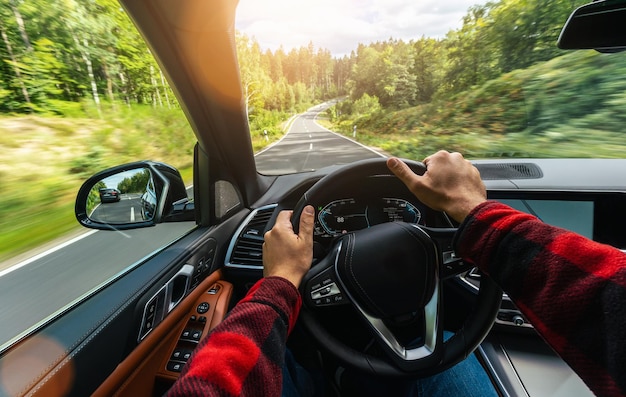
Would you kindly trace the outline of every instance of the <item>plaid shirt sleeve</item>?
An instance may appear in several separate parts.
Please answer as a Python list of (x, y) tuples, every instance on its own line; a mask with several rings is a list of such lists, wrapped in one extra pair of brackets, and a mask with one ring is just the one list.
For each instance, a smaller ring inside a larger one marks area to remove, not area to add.
[(598, 396), (626, 396), (626, 254), (615, 248), (595, 242), (571, 232), (544, 224), (536, 218), (496, 202), (486, 202), (474, 209), (461, 226), (456, 241), (456, 252), (491, 276), (509, 295), (538, 331), (552, 347), (574, 370)]
[(280, 396), (282, 388), (282, 373), (287, 337), (294, 325), (302, 303), (300, 295), (294, 285), (281, 277), (268, 277), (257, 282), (248, 293), (231, 311), (225, 320), (220, 323), (199, 345), (183, 370), (179, 379), (169, 391), (167, 396)]

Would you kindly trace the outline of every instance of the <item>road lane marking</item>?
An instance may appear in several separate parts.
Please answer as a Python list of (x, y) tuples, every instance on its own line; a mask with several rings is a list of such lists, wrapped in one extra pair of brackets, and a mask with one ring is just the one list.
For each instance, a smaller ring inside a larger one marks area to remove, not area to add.
[(135, 222), (135, 214), (134, 207), (131, 206), (130, 217), (130, 222)]
[(76, 242), (97, 232), (99, 230), (92, 230), (85, 233), (63, 243), (34, 256), (10, 267), (1, 271), (0, 272), (0, 277), (1, 277), (13, 271), (23, 267), (46, 256), (51, 254)]
[(313, 143), (310, 143), (309, 151), (312, 151), (313, 149)]
[(374, 153), (383, 158), (389, 157), (385, 155), (363, 144), (362, 144), (355, 140), (349, 138), (333, 131), (326, 128), (318, 123), (317, 122), (317, 114), (314, 119), (314, 123), (320, 128), (341, 138), (343, 138), (368, 150)]

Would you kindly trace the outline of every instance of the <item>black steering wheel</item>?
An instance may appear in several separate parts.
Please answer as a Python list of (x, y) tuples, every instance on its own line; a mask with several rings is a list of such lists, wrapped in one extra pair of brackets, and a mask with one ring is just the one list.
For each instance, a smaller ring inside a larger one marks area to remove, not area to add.
[[(472, 311), (461, 328), (445, 341), (443, 337), (443, 314), (442, 294), (443, 280), (469, 270), (471, 266), (455, 256), (452, 245), (457, 228), (433, 228), (402, 222), (392, 222), (345, 234), (335, 240), (325, 256), (315, 262), (302, 281), (300, 288), (304, 304), (299, 320), (320, 346), (348, 366), (376, 375), (398, 377), (424, 377), (443, 371), (464, 359), (475, 349), (488, 333), (500, 307), (502, 291), (489, 277), (482, 277), (477, 298)], [(337, 189), (348, 181), (362, 181), (367, 184), (368, 178), (393, 177), (386, 165), (386, 160), (382, 158), (355, 162), (329, 174), (320, 180), (304, 194), (294, 209), (292, 223), (297, 233), (302, 209), (309, 204), (316, 208), (324, 203)], [(368, 326), (370, 332), (386, 354), (381, 357), (359, 351), (340, 341), (318, 320), (328, 306), (352, 305)], [(397, 338), (389, 325), (394, 319), (410, 316), (420, 319), (410, 343), (404, 343), (406, 338)], [(422, 163), (404, 160), (415, 173), (422, 175), (427, 169)]]

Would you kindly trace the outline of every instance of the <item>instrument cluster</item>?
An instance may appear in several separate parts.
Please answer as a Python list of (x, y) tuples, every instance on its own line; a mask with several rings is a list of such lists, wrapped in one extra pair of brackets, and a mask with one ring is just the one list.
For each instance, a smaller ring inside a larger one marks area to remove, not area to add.
[(337, 199), (316, 208), (316, 219), (314, 235), (322, 239), (331, 238), (347, 233), (367, 228), (382, 223), (399, 221), (424, 225), (423, 209), (405, 199), (393, 197), (385, 197), (381, 198), (368, 198), (364, 199), (352, 198)]

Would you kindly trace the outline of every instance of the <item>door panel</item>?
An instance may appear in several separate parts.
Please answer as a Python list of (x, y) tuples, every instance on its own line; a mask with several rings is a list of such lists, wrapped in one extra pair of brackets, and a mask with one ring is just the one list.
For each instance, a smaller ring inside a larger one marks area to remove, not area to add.
[[(107, 388), (99, 390), (100, 395), (110, 394), (121, 388), (134, 388), (135, 384), (146, 385), (145, 376), (154, 377), (167, 349), (176, 342), (197, 297), (206, 292), (211, 285), (222, 278), (221, 268), (226, 249), (234, 230), (250, 211), (243, 210), (216, 226), (208, 228), (197, 228), (92, 294), (55, 318), (43, 327), (8, 349), (0, 357), (0, 396), (20, 396), (24, 395), (43, 396), (90, 396), (106, 381)], [(183, 300), (162, 320), (161, 325), (156, 327), (138, 344), (143, 312), (148, 301), (182, 269), (190, 265), (195, 267)], [(211, 312), (206, 314), (208, 329), (214, 326), (225, 313), (231, 290), (229, 284), (223, 284), (223, 291), (210, 302)], [(138, 372), (117, 373), (127, 366)], [(148, 342), (156, 351), (146, 348)], [(160, 337), (166, 340), (161, 345)]]
[[(206, 279), (168, 315), (166, 319), (148, 335), (130, 355), (125, 359), (96, 391), (93, 396), (129, 395), (136, 396), (152, 396), (155, 392), (155, 380), (160, 387), (167, 387), (179, 377), (177, 372), (167, 370), (168, 364), (176, 348), (192, 348), (213, 328), (225, 317), (232, 292), (232, 285), (225, 281), (221, 280), (221, 271), (217, 271)], [(203, 336), (196, 342), (181, 342), (181, 335), (185, 329), (201, 330)], [(204, 304), (208, 305), (208, 312), (198, 312), (198, 308)], [(206, 321), (199, 321), (200, 317), (204, 317)], [(180, 365), (184, 364), (181, 358)], [(196, 320), (191, 320), (194, 315)]]

